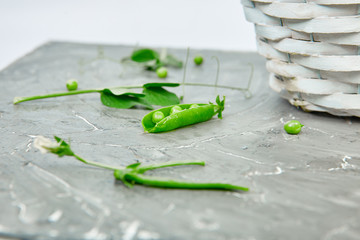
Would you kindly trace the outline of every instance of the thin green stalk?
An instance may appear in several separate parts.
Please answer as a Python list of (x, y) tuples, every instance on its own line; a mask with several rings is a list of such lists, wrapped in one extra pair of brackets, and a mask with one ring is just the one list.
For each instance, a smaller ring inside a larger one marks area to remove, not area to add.
[(252, 95), (251, 91), (249, 90), (250, 88), (253, 77), (254, 71), (254, 65), (251, 63), (249, 63), (249, 64), (251, 68), (250, 74), (249, 78), (248, 85), (244, 92), (246, 98), (250, 98)]
[(91, 161), (86, 160), (75, 154), (73, 156), (78, 160), (88, 165), (92, 165), (93, 166), (102, 168), (112, 170), (122, 170), (126, 168), (120, 167), (115, 167), (108, 165), (103, 164)]
[(22, 102), (34, 100), (41, 99), (58, 97), (72, 95), (85, 94), (97, 92), (99, 93), (103, 90), (95, 89), (92, 89), (88, 90), (81, 90), (58, 93), (55, 93), (51, 94), (34, 96), (28, 97), (15, 97), (13, 101), (14, 105), (15, 104)]
[[(188, 165), (199, 165), (204, 166), (205, 162), (204, 161), (194, 160), (189, 160), (185, 161), (171, 161), (163, 163), (148, 165), (144, 166), (140, 166), (136, 168), (136, 172), (140, 174), (141, 174), (149, 170), (152, 170), (160, 168), (177, 166)], [(78, 160), (88, 165), (92, 165), (93, 166), (111, 170), (124, 170), (127, 168), (121, 167), (116, 167), (91, 161), (86, 160), (79, 156), (75, 154), (72, 156), (74, 157)]]
[(212, 56), (212, 59), (215, 59), (217, 63), (216, 79), (215, 80), (215, 93), (216, 91), (217, 86), (218, 88), (218, 84), (220, 69), (220, 61), (218, 57), (214, 56)]
[[(210, 84), (198, 83), (192, 83), (186, 82), (188, 83), (182, 83), (182, 85), (194, 86), (209, 87), (214, 87), (214, 84)], [(234, 90), (245, 91), (249, 89), (247, 88), (241, 88), (229, 86), (223, 85), (216, 85), (216, 87), (221, 88), (229, 89)]]
[(186, 57), (184, 67), (184, 69), (182, 83), (182, 95), (181, 99), (183, 99), (185, 94), (185, 90), (184, 88), (186, 76), (186, 72), (188, 63), (190, 48), (191, 47), (188, 47), (186, 53)]
[(160, 168), (177, 166), (188, 165), (199, 165), (204, 166), (205, 164), (205, 162), (204, 161), (192, 160), (188, 160), (186, 161), (170, 161), (168, 162), (155, 164), (143, 166), (139, 166), (137, 169), (137, 170), (139, 173), (143, 173), (149, 170), (152, 170)]
[(244, 97), (248, 98), (252, 95), (250, 91), (249, 91), (253, 77), (254, 71), (254, 65), (250, 63), (249, 64), (251, 68), (248, 83), (246, 88), (242, 88), (224, 85), (218, 85), (218, 82), (220, 70), (220, 63), (219, 59), (215, 56), (211, 57), (214, 58), (217, 62), (218, 66), (216, 74), (216, 77), (215, 84), (195, 83), (185, 82), (185, 75), (181, 84), (184, 89), (184, 85), (191, 86), (210, 87), (221, 88), (235, 90), (242, 91), (246, 96)]
[(247, 63), (250, 65), (251, 69), (249, 78), (248, 85), (246, 89), (247, 90), (251, 89), (250, 88), (251, 83), (253, 78), (254, 69), (254, 65), (251, 63)]

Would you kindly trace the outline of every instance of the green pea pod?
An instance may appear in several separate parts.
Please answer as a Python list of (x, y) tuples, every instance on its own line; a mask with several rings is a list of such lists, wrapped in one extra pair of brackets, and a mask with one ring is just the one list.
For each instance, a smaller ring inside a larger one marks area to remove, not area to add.
[[(224, 110), (225, 96), (221, 102), (219, 97), (217, 95), (216, 104), (211, 103), (207, 104), (197, 104), (198, 106), (194, 107), (190, 107), (194, 104), (180, 104), (175, 106), (179, 106), (184, 110), (170, 114), (171, 110), (174, 106), (167, 107), (155, 110), (149, 113), (143, 117), (142, 122), (145, 131), (151, 133), (155, 133), (169, 131), (186, 126), (206, 121), (211, 119), (214, 115), (218, 114), (218, 118), (222, 118), (222, 111)], [(155, 123), (152, 119), (153, 114), (158, 111), (163, 113), (165, 117), (161, 120)]]

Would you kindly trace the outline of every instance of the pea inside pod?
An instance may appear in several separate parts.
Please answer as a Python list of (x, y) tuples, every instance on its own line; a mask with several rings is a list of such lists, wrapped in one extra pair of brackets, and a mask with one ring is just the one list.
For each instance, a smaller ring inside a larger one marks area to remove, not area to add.
[(155, 123), (159, 122), (160, 121), (165, 117), (163, 113), (161, 111), (157, 111), (153, 113), (152, 117), (152, 121)]
[[(146, 132), (153, 133), (164, 132), (169, 131), (186, 126), (206, 121), (211, 119), (214, 115), (218, 114), (218, 118), (222, 118), (222, 111), (224, 110), (225, 96), (221, 102), (219, 97), (219, 95), (216, 99), (216, 104), (211, 103), (207, 104), (181, 104), (173, 106), (161, 108), (151, 112), (144, 116), (142, 120), (142, 124)], [(155, 114), (160, 114), (157, 112), (162, 112), (166, 116), (159, 121), (153, 121), (154, 117), (152, 116)], [(183, 109), (180, 111), (174, 111), (174, 109)]]
[(183, 110), (181, 106), (177, 105), (176, 105), (172, 107), (170, 111), (170, 115), (173, 114), (174, 114)]

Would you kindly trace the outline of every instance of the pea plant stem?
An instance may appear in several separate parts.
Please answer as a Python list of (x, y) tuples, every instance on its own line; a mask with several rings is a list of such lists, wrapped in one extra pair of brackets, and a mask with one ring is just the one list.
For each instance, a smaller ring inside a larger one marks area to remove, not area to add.
[[(27, 97), (15, 97), (13, 101), (13, 104), (17, 104), (22, 102), (40, 99), (50, 98), (66, 96), (73, 95), (85, 94), (92, 93), (100, 93), (104, 91), (104, 89), (88, 89), (84, 90), (80, 90), (64, 92), (50, 94), (42, 95)], [(122, 86), (118, 88), (121, 88), (128, 89), (143, 88), (143, 86)]]
[(34, 100), (41, 99), (58, 97), (72, 95), (85, 94), (97, 92), (99, 93), (103, 90), (94, 89), (90, 89), (88, 90), (81, 90), (65, 92), (49, 94), (45, 95), (41, 95), (28, 97), (17, 97), (15, 98), (13, 103), (16, 104), (22, 102)]
[(86, 160), (79, 156), (74, 153), (73, 157), (82, 162), (89, 165), (106, 169), (115, 171), (115, 177), (123, 181), (126, 185), (130, 186), (134, 183), (140, 184), (153, 187), (166, 188), (196, 189), (202, 189), (235, 190), (248, 191), (248, 188), (240, 186), (224, 183), (207, 183), (187, 182), (165, 178), (143, 175), (145, 171), (168, 167), (187, 165), (199, 165), (204, 166), (206, 162), (197, 160), (177, 161), (173, 161), (162, 163), (143, 166), (138, 166), (133, 169), (132, 168), (128, 169), (123, 167), (116, 167), (91, 161)]
[[(204, 161), (194, 160), (189, 160), (185, 161), (171, 161), (163, 163), (154, 164), (142, 166), (137, 167), (136, 173), (143, 173), (149, 170), (159, 169), (160, 168), (177, 166), (188, 165), (199, 165), (204, 166), (205, 162)], [(116, 167), (87, 160), (75, 154), (73, 156), (78, 160), (88, 165), (89, 165), (106, 169), (113, 170), (123, 170), (126, 168), (122, 167)]]
[(248, 188), (229, 184), (223, 183), (206, 183), (186, 182), (180, 181), (163, 178), (148, 176), (141, 174), (128, 173), (125, 177), (128, 182), (135, 182), (139, 184), (155, 187), (166, 188), (170, 188), (193, 189), (207, 189), (230, 190), (235, 190), (248, 191)]
[(143, 173), (149, 170), (152, 170), (160, 168), (177, 166), (186, 165), (199, 165), (204, 166), (205, 164), (205, 162), (204, 161), (192, 160), (188, 160), (186, 161), (175, 161), (177, 162), (172, 161), (168, 162), (155, 164), (143, 166), (139, 166), (138, 168), (138, 172), (141, 173)]
[(102, 168), (112, 170), (122, 170), (126, 168), (120, 167), (116, 167), (108, 165), (95, 162), (86, 160), (75, 154), (73, 156), (78, 160), (88, 165), (89, 165)]
[(73, 152), (69, 144), (62, 139), (56, 136), (54, 136), (57, 143), (49, 143), (49, 139), (38, 138), (36, 143), (34, 145), (41, 150), (45, 150), (50, 153), (56, 154), (60, 157), (67, 156), (73, 157), (77, 160), (85, 164), (113, 171), (115, 178), (123, 182), (126, 186), (131, 187), (135, 184), (141, 184), (154, 187), (169, 188), (198, 189), (207, 189), (230, 190), (236, 190), (247, 191), (249, 190), (245, 187), (238, 186), (225, 183), (207, 183), (187, 182), (180, 180), (176, 180), (154, 176), (144, 175), (146, 171), (160, 168), (187, 165), (205, 165), (204, 161), (195, 160), (179, 161), (171, 161), (163, 163), (153, 164), (142, 166), (140, 162), (131, 164), (125, 167), (114, 166), (86, 160)]
[[(215, 87), (215, 85), (213, 84), (196, 83), (181, 83), (181, 85), (195, 86), (208, 87)], [(241, 88), (229, 86), (223, 85), (216, 85), (217, 88), (231, 89), (234, 90), (245, 91), (249, 89), (247, 88)]]

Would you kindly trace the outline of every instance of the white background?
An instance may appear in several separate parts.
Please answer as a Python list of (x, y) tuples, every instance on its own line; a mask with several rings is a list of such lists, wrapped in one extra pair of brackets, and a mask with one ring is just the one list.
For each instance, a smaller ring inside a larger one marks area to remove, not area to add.
[(240, 0), (0, 0), (0, 70), (12, 62), (44, 43), (51, 40), (96, 43), (123, 44), (157, 47), (166, 47), (231, 50), (240, 51), (256, 51), (254, 30), (252, 24), (246, 22)]

